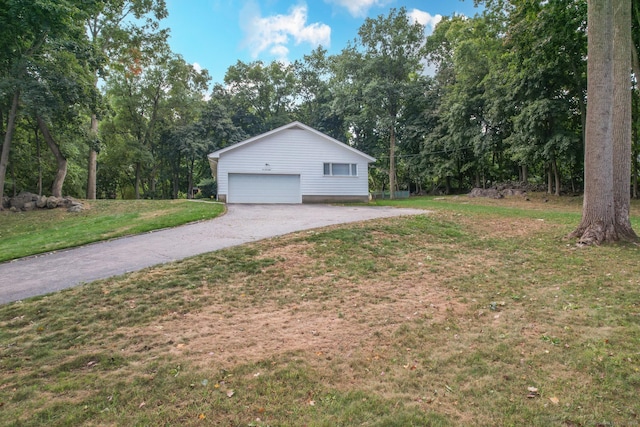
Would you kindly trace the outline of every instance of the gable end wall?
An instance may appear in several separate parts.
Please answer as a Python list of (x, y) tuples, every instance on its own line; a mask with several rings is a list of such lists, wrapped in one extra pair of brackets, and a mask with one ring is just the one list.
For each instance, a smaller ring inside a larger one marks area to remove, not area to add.
[[(315, 134), (302, 129), (286, 129), (272, 135), (221, 154), (218, 163), (218, 192), (220, 201), (225, 201), (228, 193), (228, 173), (294, 174), (300, 175), (302, 199), (304, 203), (314, 202), (368, 200), (368, 164), (367, 159), (352, 151)], [(323, 166), (325, 162), (344, 163), (356, 163), (358, 167), (358, 177), (324, 177)]]

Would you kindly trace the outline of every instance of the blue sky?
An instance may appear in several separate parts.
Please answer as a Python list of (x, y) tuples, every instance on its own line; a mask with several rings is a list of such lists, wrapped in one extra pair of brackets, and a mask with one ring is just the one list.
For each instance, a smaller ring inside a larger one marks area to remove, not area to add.
[(239, 60), (246, 62), (261, 60), (268, 63), (274, 60), (293, 61), (310, 52), (320, 44), (332, 54), (338, 53), (357, 36), (357, 32), (366, 17), (375, 17), (388, 14), (391, 8), (405, 7), (412, 17), (426, 25), (429, 32), (442, 16), (449, 16), (455, 13), (473, 16), (478, 10), (473, 7), (473, 0), (282, 0), (166, 0), (169, 17), (163, 21), (165, 27), (170, 28), (170, 44), (174, 52), (182, 55), (186, 61), (209, 71), (213, 83), (222, 83), (227, 69)]

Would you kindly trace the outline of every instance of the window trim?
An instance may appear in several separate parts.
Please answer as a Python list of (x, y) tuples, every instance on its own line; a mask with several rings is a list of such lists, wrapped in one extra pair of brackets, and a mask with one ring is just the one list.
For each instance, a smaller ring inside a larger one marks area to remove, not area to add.
[[(328, 162), (323, 162), (323, 176), (342, 177), (358, 177), (358, 163), (350, 163)], [(347, 166), (348, 170), (348, 174), (334, 174), (334, 165)]]

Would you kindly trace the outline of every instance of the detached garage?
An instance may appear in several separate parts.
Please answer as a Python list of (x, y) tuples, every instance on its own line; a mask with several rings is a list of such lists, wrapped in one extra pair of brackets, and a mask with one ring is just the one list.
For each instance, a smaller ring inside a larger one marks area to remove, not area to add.
[(368, 165), (376, 159), (299, 122), (293, 123), (217, 151), (208, 155), (213, 175), (217, 180), (219, 201), (230, 203), (284, 203), (288, 204), (351, 201), (367, 201), (369, 193), (368, 188)]

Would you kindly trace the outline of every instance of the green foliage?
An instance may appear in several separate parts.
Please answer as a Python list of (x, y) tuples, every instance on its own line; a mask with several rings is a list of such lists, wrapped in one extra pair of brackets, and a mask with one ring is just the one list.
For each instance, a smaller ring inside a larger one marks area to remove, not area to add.
[(207, 178), (200, 181), (197, 186), (199, 190), (199, 196), (203, 198), (214, 198), (217, 194), (217, 181), (212, 178)]
[[(0, 112), (15, 133), (7, 156), (7, 191), (48, 191), (56, 174), (56, 159), (43, 148), (38, 155), (34, 131), (35, 115), (43, 116), (68, 163), (64, 194), (81, 195), (87, 182), (89, 150), (98, 150), (97, 197), (176, 198), (181, 193), (191, 198), (195, 184), (209, 176), (208, 153), (297, 119), (378, 159), (371, 171), (371, 188), (387, 190), (393, 179), (400, 190), (451, 193), (507, 181), (546, 182), (551, 175), (559, 184), (549, 191), (581, 191), (583, 170), (583, 128), (586, 106), (586, 2), (582, 0), (527, 1), (519, 0), (476, 1), (485, 7), (476, 17), (445, 16), (428, 37), (404, 7), (364, 21), (355, 40), (333, 56), (320, 46), (293, 64), (239, 61), (228, 68), (223, 82), (215, 82), (208, 98), (209, 74), (196, 70), (168, 46), (168, 29), (160, 29), (167, 12), (165, 0), (52, 1), (24, 2), (6, 0), (0, 12)], [(640, 9), (634, 2), (632, 32), (636, 54), (640, 46)], [(13, 125), (9, 119), (12, 96), (19, 94), (19, 113)], [(89, 128), (92, 114), (101, 122), (97, 133)], [(634, 181), (638, 182), (638, 155), (633, 155)], [(639, 125), (636, 107), (633, 114), (635, 134)], [(636, 55), (633, 64), (637, 74), (640, 66)]]
[[(405, 8), (391, 10), (388, 16), (379, 16), (375, 19), (367, 18), (359, 30), (355, 45), (346, 47), (334, 62), (336, 96), (334, 101), (338, 114), (344, 117), (345, 123), (350, 132), (349, 142), (357, 148), (379, 159), (376, 167), (387, 174), (389, 186), (396, 188), (396, 150), (402, 150), (406, 144), (408, 155), (412, 141), (408, 139), (409, 134), (401, 132), (402, 119), (405, 115), (405, 110), (411, 110), (410, 102), (417, 99), (411, 95), (419, 91), (422, 86), (422, 79), (416, 78), (422, 71), (424, 27), (416, 22), (411, 21)], [(383, 184), (378, 180), (374, 180), (381, 188)], [(413, 145), (420, 143), (413, 140)]]
[(424, 151), (425, 158), (432, 153), (443, 153), (425, 161), (437, 170), (442, 179), (456, 178), (458, 187), (482, 186), (498, 181), (528, 179), (526, 172), (544, 177), (549, 172), (574, 183), (579, 180), (582, 161), (581, 129), (585, 111), (586, 3), (582, 1), (525, 2), (515, 1), (487, 2), (483, 15), (468, 19), (460, 17), (446, 18), (438, 25), (426, 45), (429, 57), (437, 66), (436, 80), (441, 86), (439, 123), (433, 135), (428, 138)]

